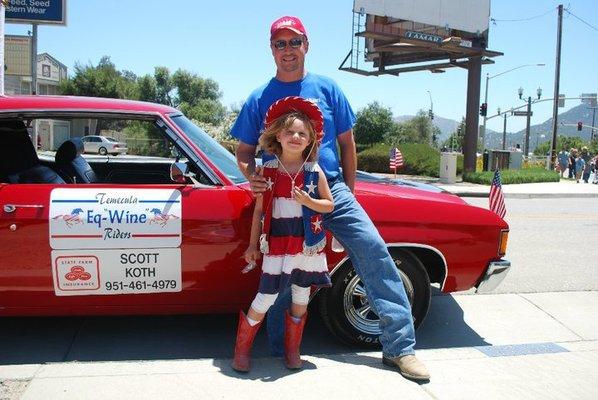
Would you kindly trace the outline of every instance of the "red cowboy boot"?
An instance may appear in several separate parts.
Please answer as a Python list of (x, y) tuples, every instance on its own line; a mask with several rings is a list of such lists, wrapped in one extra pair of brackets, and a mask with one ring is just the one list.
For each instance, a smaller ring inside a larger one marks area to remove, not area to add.
[(285, 359), (285, 366), (290, 369), (300, 369), (302, 366), (302, 361), (300, 358), (300, 346), (303, 332), (307, 316), (307, 312), (302, 316), (300, 322), (295, 322), (288, 310), (285, 315), (285, 335), (284, 339)]
[(250, 325), (245, 314), (240, 310), (236, 341), (234, 353), (234, 358), (232, 364), (233, 369), (239, 372), (248, 372), (250, 369), (250, 355), (252, 346), (255, 336), (261, 325), (261, 322), (253, 326)]

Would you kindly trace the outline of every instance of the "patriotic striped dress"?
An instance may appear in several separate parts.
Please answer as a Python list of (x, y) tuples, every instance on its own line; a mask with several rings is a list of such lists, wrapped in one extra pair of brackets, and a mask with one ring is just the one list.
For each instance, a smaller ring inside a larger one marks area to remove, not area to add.
[[(313, 285), (320, 287), (331, 286), (331, 282), (324, 249), (313, 255), (307, 255), (303, 254), (304, 232), (302, 205), (291, 197), (291, 178), (283, 172), (277, 171), (275, 182), (273, 186), (272, 211), (269, 236), (269, 252), (263, 256), (262, 271), (259, 288), (259, 292), (265, 294), (272, 294), (279, 293), (292, 284), (302, 287), (309, 287)], [(295, 186), (303, 187), (304, 178), (301, 172), (295, 181)], [(319, 223), (310, 224), (314, 230), (323, 229)]]

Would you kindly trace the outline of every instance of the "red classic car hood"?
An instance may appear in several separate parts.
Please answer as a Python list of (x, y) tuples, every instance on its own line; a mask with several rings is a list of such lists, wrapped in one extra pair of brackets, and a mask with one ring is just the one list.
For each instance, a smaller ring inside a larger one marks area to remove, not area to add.
[(356, 193), (358, 197), (361, 195), (371, 195), (388, 196), (400, 198), (445, 202), (459, 204), (466, 204), (466, 202), (459, 197), (448, 192), (443, 192), (437, 193), (410, 187), (406, 186), (389, 183), (373, 183), (356, 181)]

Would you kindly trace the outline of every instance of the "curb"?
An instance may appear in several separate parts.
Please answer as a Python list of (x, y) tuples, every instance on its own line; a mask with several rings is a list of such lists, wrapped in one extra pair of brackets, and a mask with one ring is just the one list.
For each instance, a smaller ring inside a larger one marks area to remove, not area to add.
[[(598, 198), (598, 193), (503, 193), (504, 198), (517, 198), (521, 199), (542, 198)], [(462, 191), (456, 192), (449, 192), (460, 197), (489, 198), (489, 193), (471, 192)]]

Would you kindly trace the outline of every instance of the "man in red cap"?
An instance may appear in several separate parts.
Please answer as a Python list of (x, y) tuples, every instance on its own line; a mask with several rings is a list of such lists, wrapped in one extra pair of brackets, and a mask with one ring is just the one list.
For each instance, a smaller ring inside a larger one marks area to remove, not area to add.
[[(308, 33), (299, 17), (283, 16), (272, 23), (270, 30), (270, 47), (276, 67), (275, 77), (252, 92), (246, 101), (230, 133), (240, 141), (236, 154), (239, 167), (250, 182), (252, 191), (258, 195), (266, 190), (267, 185), (256, 169), (254, 157), (259, 136), (263, 129), (265, 115), (270, 106), (279, 99), (289, 96), (300, 96), (317, 104), (324, 116), (324, 137), (320, 147), (318, 163), (326, 176), (333, 196), (335, 207), (333, 212), (323, 216), (323, 224), (343, 246), (350, 257), (355, 270), (364, 284), (372, 307), (380, 318), (381, 337), (384, 364), (397, 368), (402, 375), (410, 379), (424, 381), (430, 377), (426, 367), (414, 356), (415, 335), (410, 304), (396, 266), (376, 228), (353, 195), (357, 160), (352, 128), (355, 122), (355, 116), (342, 90), (329, 78), (305, 71), (305, 56), (309, 49)], [(278, 299), (279, 307), (272, 307), (268, 316), (268, 325), (271, 343), (282, 343), (282, 315), (287, 306), (279, 303), (290, 298), (281, 294)], [(281, 322), (271, 324), (271, 320)]]

